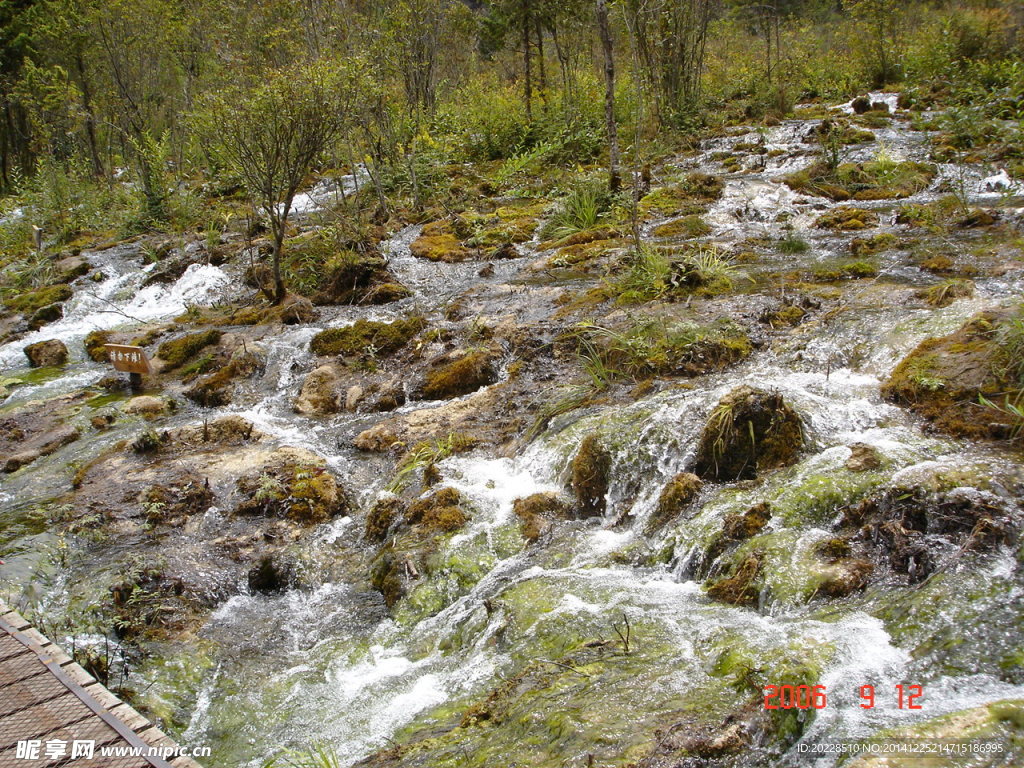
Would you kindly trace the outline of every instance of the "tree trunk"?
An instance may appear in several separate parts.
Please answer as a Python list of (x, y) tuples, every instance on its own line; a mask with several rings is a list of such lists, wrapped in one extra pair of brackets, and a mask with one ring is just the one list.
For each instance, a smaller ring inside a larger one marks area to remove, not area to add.
[(607, 136), (609, 148), (609, 189), (615, 193), (621, 185), (619, 170), (620, 155), (615, 114), (615, 85), (614, 52), (607, 10), (606, 0), (597, 0), (597, 18), (604, 59), (605, 85), (605, 116)]
[(532, 82), (530, 48), (530, 20), (529, 5), (526, 1), (523, 5), (523, 40), (524, 72), (524, 96), (527, 122), (532, 124)]
[(547, 90), (545, 60), (544, 55), (543, 30), (540, 18), (538, 17), (535, 23), (538, 58), (538, 71), (540, 94), (544, 110), (546, 111), (547, 107)]
[(87, 80), (83, 57), (80, 50), (75, 51), (75, 63), (82, 94), (82, 104), (85, 115), (85, 126), (86, 138), (94, 173), (97, 178), (104, 176), (104, 169), (99, 154), (95, 128), (95, 118), (92, 108), (91, 89)]
[(274, 224), (274, 237), (272, 259), (274, 285), (273, 304), (279, 304), (284, 300), (286, 293), (286, 289), (283, 277), (281, 265), (281, 260), (283, 248), (283, 242), (287, 221), (287, 216), (282, 216), (279, 222)]

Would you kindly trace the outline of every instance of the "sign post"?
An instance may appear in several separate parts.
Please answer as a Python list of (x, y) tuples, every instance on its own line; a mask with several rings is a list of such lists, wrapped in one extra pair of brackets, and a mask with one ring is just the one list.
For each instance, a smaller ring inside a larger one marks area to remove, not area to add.
[(134, 391), (142, 388), (142, 374), (151, 374), (153, 370), (149, 360), (143, 348), (136, 346), (113, 344), (106, 344), (105, 347), (108, 353), (108, 357), (115, 370), (129, 373), (131, 386)]

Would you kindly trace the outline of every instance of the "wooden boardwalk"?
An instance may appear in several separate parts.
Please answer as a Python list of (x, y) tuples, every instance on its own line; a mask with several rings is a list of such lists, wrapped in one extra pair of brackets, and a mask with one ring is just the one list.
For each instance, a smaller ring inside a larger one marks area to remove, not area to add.
[[(0, 768), (191, 768), (202, 768), (190, 757), (172, 757), (170, 750), (177, 745), (137, 711), (117, 698), (56, 646), (0, 600)], [(146, 754), (151, 747), (163, 748), (164, 757)], [(121, 749), (121, 755), (101, 752), (106, 748)]]

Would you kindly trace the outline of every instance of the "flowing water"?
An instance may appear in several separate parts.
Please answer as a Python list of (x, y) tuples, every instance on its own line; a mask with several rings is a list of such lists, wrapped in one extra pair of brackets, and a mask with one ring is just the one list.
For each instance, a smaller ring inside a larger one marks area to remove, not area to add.
[[(808, 758), (800, 745), (870, 736), (877, 731), (1004, 699), (1024, 698), (1024, 687), (1001, 672), (997, 661), (1024, 642), (1019, 615), (1008, 607), (1021, 600), (1020, 564), (1009, 550), (978, 566), (955, 567), (918, 587), (883, 582), (850, 599), (832, 603), (806, 600), (807, 554), (829, 535), (838, 507), (883, 487), (903, 487), (908, 478), (960, 471), (993, 480), (989, 493), (1006, 494), (999, 479), (1016, 471), (1012, 457), (993, 447), (926, 434), (917, 418), (880, 398), (879, 383), (920, 340), (951, 332), (976, 312), (1021, 296), (1021, 273), (978, 278), (976, 295), (939, 310), (894, 302), (900, 291), (938, 281), (887, 252), (879, 278), (847, 291), (842, 312), (828, 323), (813, 323), (762, 349), (735, 368), (622, 405), (599, 405), (560, 416), (535, 440), (512, 458), (470, 453), (441, 462), (442, 482), (464, 492), (475, 510), (470, 524), (441, 547), (452, 578), (431, 578), (391, 617), (346, 581), (337, 561), (355, 558), (360, 526), (348, 517), (323, 526), (310, 546), (315, 574), (308, 586), (275, 595), (250, 594), (245, 584), (215, 609), (190, 648), (171, 647), (138, 669), (149, 704), (173, 714), (180, 742), (212, 746), (214, 766), (258, 766), (281, 747), (324, 741), (349, 765), (407, 735), (429, 733), (532, 664), (555, 666), (565, 652), (589, 641), (615, 641), (627, 616), (633, 647), (572, 673), (536, 695), (524, 694), (502, 726), (466, 731), (462, 755), (440, 751), (424, 765), (586, 765), (588, 753), (617, 766), (652, 744), (651, 733), (673, 713), (697, 713), (701, 722), (719, 722), (744, 701), (730, 670), (740, 663), (783, 681), (809, 679), (827, 687), (829, 699), (784, 756), (773, 756), (771, 743), (749, 749), (739, 764), (833, 765), (835, 757)], [(348, 414), (311, 418), (296, 414), (290, 404), (314, 361), (307, 342), (319, 330), (364, 318), (391, 319), (416, 308), (436, 318), (444, 305), (470, 287), (483, 285), (486, 311), (529, 314), (531, 245), (522, 246), (523, 258), (498, 262), (489, 278), (478, 277), (479, 264), (436, 264), (412, 258), (408, 246), (420, 230), (409, 226), (384, 245), (390, 267), (414, 296), (382, 308), (333, 307), (313, 326), (292, 327), (259, 340), (268, 357), (264, 375), (229, 406), (277, 441), (319, 452), (365, 506), (382, 493), (387, 477), (363, 461), (349, 440), (380, 416)], [(138, 250), (127, 244), (88, 256), (103, 280), (80, 279), (63, 319), (0, 349), (0, 365), (28, 383), (13, 389), (3, 408), (79, 390), (107, 372), (83, 356), (81, 340), (91, 330), (171, 318), (191, 304), (208, 305), (224, 297), (239, 277), (228, 268), (194, 265), (173, 285), (139, 287), (146, 273)], [(780, 391), (805, 420), (809, 445), (803, 459), (754, 488), (744, 483), (705, 486), (698, 514), (652, 537), (642, 533), (664, 484), (688, 465), (707, 416), (723, 394), (743, 383)], [(805, 137), (815, 120), (708, 141), (699, 153), (665, 169), (723, 171), (711, 156), (739, 142), (762, 141), (774, 154), (746, 156), (747, 171), (726, 174), (725, 191), (709, 212), (710, 240), (726, 245), (795, 231), (811, 245), (807, 252), (760, 261), (748, 270), (808, 269), (836, 257), (849, 239), (810, 226), (831, 203), (796, 193), (775, 179), (809, 162)], [(58, 610), (67, 585), (49, 556), (56, 540), (31, 509), (66, 490), (68, 461), (80, 461), (126, 435), (116, 429), (102, 438), (80, 441), (6, 479), (0, 495), (5, 580)], [(773, 591), (755, 610), (709, 601), (694, 578), (694, 560), (728, 513), (741, 512), (760, 499), (773, 502)], [(614, 454), (609, 509), (629, 512), (625, 525), (600, 520), (565, 524), (544, 549), (524, 548), (512, 510), (513, 499), (565, 487), (567, 466), (585, 434), (601, 433)], [(934, 185), (911, 201), (935, 200), (944, 179), (965, 177), (973, 198), (1019, 216), (993, 168), (943, 168)], [(21, 367), (23, 345), (52, 337), (67, 342), (73, 359), (60, 375), (39, 382)], [(899, 159), (926, 159), (925, 136), (896, 121), (875, 133), (889, 155)], [(883, 469), (856, 476), (843, 468), (853, 442), (872, 444), (886, 460)], [(892, 692), (897, 683), (921, 684), (925, 693), (923, 710), (899, 709)], [(871, 684), (880, 693), (874, 709), (860, 708), (859, 687)], [(893, 231), (893, 202), (880, 200), (881, 223), (876, 231)], [(189, 404), (170, 423), (195, 423), (202, 412)], [(329, 192), (318, 187), (301, 205), (312, 210)], [(879, 148), (875, 143), (853, 151), (854, 159), (869, 159)]]

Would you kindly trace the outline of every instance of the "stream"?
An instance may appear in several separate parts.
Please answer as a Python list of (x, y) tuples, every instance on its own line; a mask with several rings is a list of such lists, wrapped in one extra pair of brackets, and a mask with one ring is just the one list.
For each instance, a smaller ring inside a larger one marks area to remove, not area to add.
[[(174, 716), (169, 731), (183, 744), (212, 746), (207, 768), (258, 768), (283, 748), (327, 743), (348, 767), (398, 742), (447, 731), (463, 711), (534, 664), (562, 674), (543, 690), (524, 690), (499, 723), (467, 730), (459, 751), (430, 745), (407, 765), (549, 766), (623, 765), (640, 757), (669, 717), (720, 724), (747, 699), (734, 686), (736, 663), (791, 684), (805, 678), (828, 689), (826, 708), (799, 712), (800, 735), (778, 755), (776, 741), (755, 741), (733, 765), (833, 766), (836, 755), (807, 755), (807, 744), (857, 739), (1003, 700), (1024, 698), (1024, 681), (999, 666), (1010, 650), (1024, 648), (1021, 563), (1009, 546), (979, 564), (955, 564), (917, 585), (884, 580), (840, 601), (807, 600), (807, 557), (829, 534), (841, 507), (880, 489), (904, 487), (915, 478), (962, 475), (965, 489), (1012, 501), (1020, 461), (1005, 447), (933, 434), (909, 411), (882, 399), (879, 385), (919, 341), (953, 332), (976, 312), (1020, 300), (1024, 271), (975, 276), (975, 294), (938, 309), (892, 299), (940, 281), (892, 249), (879, 254), (879, 276), (842, 287), (841, 312), (765, 343), (739, 365), (620, 403), (594, 404), (556, 417), (538, 437), (510, 456), (476, 450), (440, 461), (441, 485), (458, 489), (474, 509), (469, 524), (438, 546), (450, 575), (424, 580), (390, 616), (345, 578), (360, 546), (361, 518), (341, 517), (320, 526), (309, 541), (303, 585), (277, 594), (252, 593), (244, 583), (214, 608), (192, 642), (162, 647), (133, 671), (148, 707)], [(346, 413), (313, 417), (296, 414), (291, 403), (315, 362), (307, 344), (318, 331), (365, 319), (392, 320), (416, 311), (441, 324), (444, 306), (471, 288), (480, 316), (535, 320), (537, 237), (482, 278), (479, 263), (437, 264), (412, 257), (409, 247), (422, 228), (410, 225), (382, 244), (389, 268), (414, 295), (382, 307), (325, 307), (314, 324), (280, 327), (262, 335), (266, 366), (221, 412), (243, 416), (275, 444), (299, 446), (322, 456), (363, 510), (384, 495), (389, 474), (352, 446), (352, 438), (390, 414)], [(84, 355), (82, 340), (89, 331), (171, 319), (192, 305), (210, 306), (226, 299), (241, 278), (235, 267), (193, 264), (175, 283), (143, 287), (143, 254), (131, 243), (86, 255), (101, 279), (79, 278), (62, 319), (0, 348), (1, 377), (19, 381), (2, 404), (3, 411), (88, 388), (110, 371)], [(699, 151), (658, 169), (665, 176), (696, 170), (725, 176), (725, 190), (705, 216), (712, 231), (702, 239), (730, 249), (751, 238), (803, 237), (810, 248), (741, 265), (752, 277), (780, 270), (811, 270), (845, 254), (850, 234), (814, 228), (815, 219), (836, 204), (790, 190), (777, 179), (809, 162), (806, 136), (817, 120), (786, 120), (779, 126), (706, 140)], [(797, 464), (769, 474), (763, 482), (706, 483), (694, 514), (653, 534), (644, 533), (665, 483), (689, 466), (708, 415), (723, 396), (741, 384), (779, 392), (804, 420), (807, 446)], [(64, 609), (76, 573), (53, 554), (64, 544), (36, 510), (66, 492), (73, 467), (141, 428), (130, 419), (2, 478), (0, 498), (0, 584), (8, 594), (56, 614)], [(773, 589), (752, 608), (714, 602), (701, 589), (697, 558), (726, 515), (742, 512), (763, 499), (777, 510), (768, 525)], [(544, 548), (524, 546), (513, 510), (514, 499), (566, 488), (568, 466), (584, 436), (603, 435), (613, 458), (607, 506), (628, 522), (596, 518), (561, 525)], [(906, 200), (856, 203), (881, 214), (870, 233), (897, 232), (896, 206), (934, 201), (951, 178), (969, 187), (971, 200), (1021, 221), (1021, 189), (1000, 183), (997, 168), (942, 166), (930, 187)], [(897, 119), (875, 131), (877, 141), (849, 148), (848, 160), (872, 159), (881, 148), (896, 160), (928, 160), (927, 136)], [(67, 344), (72, 360), (57, 374), (24, 368), (24, 345), (55, 337)], [(568, 661), (574, 672), (552, 663), (592, 641), (616, 644), (625, 620), (633, 643), (603, 660)], [(868, 444), (884, 458), (881, 469), (856, 475), (844, 469), (852, 443)], [(762, 143), (770, 152), (742, 154), (742, 168), (726, 172), (716, 157), (741, 142)], [(899, 683), (923, 686), (923, 709), (900, 708), (893, 692)], [(205, 410), (185, 400), (162, 428), (200, 423)], [(215, 508), (193, 534), (200, 541), (217, 529)], [(858, 691), (874, 685), (878, 704), (862, 709)], [(102, 570), (102, 555), (85, 553), (77, 567)], [(398, 414), (441, 405), (410, 400)], [(313, 193), (301, 213), (312, 216), (319, 198)], [(118, 403), (109, 398), (87, 406), (95, 410)]]

